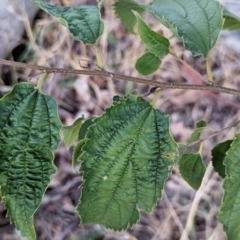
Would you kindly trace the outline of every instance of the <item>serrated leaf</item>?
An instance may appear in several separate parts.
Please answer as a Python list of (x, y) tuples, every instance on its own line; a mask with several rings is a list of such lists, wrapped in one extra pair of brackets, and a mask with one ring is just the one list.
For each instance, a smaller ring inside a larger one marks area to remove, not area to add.
[(84, 118), (80, 117), (82, 118), (78, 118), (71, 126), (65, 126), (62, 128), (64, 139), (65, 144), (68, 149), (70, 148), (70, 147), (73, 143), (78, 137), (78, 134), (83, 122)]
[(162, 196), (161, 191), (174, 163), (173, 159), (177, 152), (177, 145), (173, 139), (169, 131), (169, 117), (165, 115), (162, 111), (154, 109), (149, 101), (139, 97), (130, 95), (122, 98), (117, 102), (113, 101), (113, 106), (108, 109), (102, 116), (94, 120), (95, 124), (90, 127), (86, 137), (89, 139), (85, 144), (83, 148), (83, 154), (79, 157), (82, 161), (80, 171), (83, 172), (83, 180), (81, 202), (77, 207), (77, 211), (81, 217), (82, 224), (95, 223), (102, 224), (109, 228), (116, 230), (124, 229), (136, 223), (139, 217), (139, 210), (150, 212), (157, 201)]
[(191, 141), (193, 142), (198, 140), (202, 131), (205, 129), (206, 129), (207, 124), (206, 121), (202, 120), (200, 121), (196, 124), (196, 128), (191, 135)]
[(179, 161), (179, 168), (181, 175), (186, 182), (193, 188), (196, 190), (198, 190), (202, 182), (206, 169), (201, 156), (199, 153), (185, 153), (187, 154), (183, 154)]
[(82, 149), (83, 145), (86, 143), (87, 139), (83, 139), (80, 141), (79, 142), (74, 149), (72, 157), (72, 168), (74, 169), (76, 165), (80, 158), (79, 158), (82, 152), (83, 152)]
[(140, 14), (144, 12), (145, 8), (145, 6), (133, 0), (119, 0), (114, 3), (114, 8), (115, 12), (120, 19), (123, 23), (124, 25), (130, 33), (134, 33), (134, 27), (136, 23), (136, 19), (132, 11), (133, 10), (139, 13)]
[(212, 158), (211, 160), (214, 168), (217, 173), (223, 178), (225, 178), (226, 174), (225, 173), (225, 165), (224, 167), (223, 162), (227, 152), (230, 148), (230, 146), (233, 141), (234, 140), (228, 140), (224, 142), (222, 142), (218, 144), (213, 148), (211, 152), (212, 154)]
[(161, 64), (161, 60), (156, 56), (152, 53), (148, 52), (144, 54), (139, 58), (138, 59), (135, 65), (136, 70), (141, 74), (146, 76), (154, 72), (159, 68)]
[(42, 94), (29, 83), (21, 83), (14, 86), (13, 90), (0, 100), (0, 177), (1, 181), (0, 194), (7, 210), (7, 214), (10, 218), (11, 222), (14, 222), (17, 229), (21, 231), (22, 236), (26, 237), (30, 240), (36, 239), (33, 221), (33, 215), (40, 203), (44, 193), (52, 175), (57, 170), (53, 164), (53, 154), (52, 150), (57, 149), (60, 142), (60, 137), (59, 132), (61, 128), (61, 123), (58, 117), (56, 101), (52, 97)]
[(193, 56), (201, 55), (206, 57), (208, 53), (215, 45), (223, 25), (222, 10), (220, 3), (214, 0), (154, 0), (149, 6), (148, 4), (147, 10), (152, 13), (177, 36), (179, 36), (183, 41), (186, 49), (192, 52)]
[(78, 140), (81, 140), (85, 138), (87, 132), (89, 127), (94, 124), (94, 117), (90, 118), (84, 121), (79, 131), (78, 136)]
[(225, 191), (223, 198), (219, 216), (219, 221), (223, 224), (223, 228), (229, 240), (240, 240), (240, 227), (239, 229), (240, 223), (239, 213), (240, 205), (240, 196), (239, 198), (240, 190), (240, 147), (239, 149), (240, 141), (240, 134), (237, 134), (225, 156), (223, 163), (225, 166), (226, 178), (225, 176), (223, 187)]
[(235, 30), (239, 30), (240, 28), (240, 18), (235, 15), (227, 10), (228, 9), (223, 8), (223, 18), (225, 19), (223, 27), (224, 30), (228, 30), (232, 31)]
[(168, 54), (169, 52), (169, 47), (170, 45), (169, 40), (164, 37), (156, 32), (150, 29), (149, 27), (143, 20), (137, 12), (134, 12), (136, 19), (137, 19), (138, 27), (137, 26), (138, 33), (143, 41), (146, 45), (150, 52), (157, 56), (162, 57)]
[(77, 7), (61, 6), (50, 5), (42, 0), (32, 0), (37, 6), (51, 15), (57, 18), (60, 23), (68, 28), (72, 36), (77, 40), (81, 41), (85, 44), (88, 44), (92, 45), (96, 43), (97, 39), (103, 34), (104, 24), (101, 18), (98, 6), (81, 6)]

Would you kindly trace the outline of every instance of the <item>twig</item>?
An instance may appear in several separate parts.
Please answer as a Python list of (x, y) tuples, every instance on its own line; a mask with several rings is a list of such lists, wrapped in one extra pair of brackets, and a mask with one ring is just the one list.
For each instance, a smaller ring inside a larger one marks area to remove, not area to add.
[(169, 88), (174, 89), (200, 90), (207, 90), (215, 92), (220, 92), (229, 94), (237, 96), (240, 96), (240, 91), (234, 89), (217, 86), (209, 85), (193, 85), (189, 84), (171, 83), (158, 82), (158, 81), (143, 79), (142, 78), (132, 77), (124, 75), (114, 73), (103, 70), (78, 70), (74, 69), (56, 68), (45, 67), (36, 65), (32, 65), (24, 63), (17, 62), (1, 59), (0, 60), (0, 65), (5, 65), (22, 68), (27, 68), (37, 70), (48, 73), (76, 74), (79, 74), (93, 76), (108, 77), (114, 79), (121, 79), (121, 80), (150, 85), (156, 86), (162, 88), (160, 89), (165, 89)]
[(218, 131), (216, 131), (210, 135), (206, 137), (196, 141), (188, 144), (187, 146), (191, 146), (197, 144), (197, 143), (201, 143), (208, 139), (213, 137), (226, 130), (230, 128), (234, 127), (240, 123), (240, 120), (238, 120), (238, 121), (229, 126), (222, 129)]

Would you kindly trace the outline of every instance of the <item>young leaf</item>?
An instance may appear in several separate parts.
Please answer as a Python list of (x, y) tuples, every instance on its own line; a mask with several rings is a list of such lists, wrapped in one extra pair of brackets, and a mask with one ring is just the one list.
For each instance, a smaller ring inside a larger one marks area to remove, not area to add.
[(225, 19), (223, 27), (223, 29), (230, 30), (239, 30), (240, 28), (240, 18), (235, 15), (227, 10), (228, 9), (223, 8), (223, 18)]
[(146, 45), (149, 50), (150, 51), (155, 55), (161, 57), (162, 57), (168, 54), (169, 52), (169, 47), (170, 45), (169, 40), (164, 37), (156, 32), (155, 32), (149, 28), (149, 27), (143, 20), (137, 12), (134, 12), (135, 15), (137, 20), (138, 26), (137, 28), (138, 32), (138, 33), (143, 41)]
[(80, 170), (83, 174), (84, 182), (82, 186), (82, 192), (81, 201), (77, 207), (77, 212), (81, 215), (82, 224), (95, 223), (102, 224), (109, 228), (116, 230), (124, 229), (136, 223), (139, 217), (139, 210), (150, 212), (157, 201), (162, 196), (161, 191), (174, 163), (173, 158), (177, 153), (177, 145), (173, 139), (169, 131), (169, 117), (165, 115), (162, 111), (154, 109), (149, 101), (139, 97), (130, 95), (113, 102), (113, 106), (106, 110), (106, 113), (94, 120), (95, 124), (90, 127), (86, 137), (89, 139), (85, 144), (83, 148), (83, 152), (80, 158), (82, 162)]
[(190, 186), (196, 190), (198, 190), (202, 182), (203, 177), (205, 173), (206, 168), (203, 162), (201, 155), (198, 153), (185, 153), (187, 154), (183, 154), (179, 161), (179, 168), (181, 175), (184, 179)]
[(137, 60), (135, 67), (138, 72), (143, 75), (148, 75), (154, 72), (159, 68), (161, 64), (161, 60), (156, 56), (152, 53), (148, 52), (144, 54)]
[(15, 225), (17, 229), (21, 231), (22, 236), (26, 237), (30, 240), (36, 239), (33, 221), (33, 215), (40, 203), (44, 193), (52, 175), (56, 169), (53, 163), (53, 154), (52, 150), (57, 149), (60, 142), (59, 132), (61, 128), (61, 123), (58, 117), (56, 101), (52, 97), (42, 94), (29, 83), (21, 83), (14, 86), (13, 90), (0, 100), (0, 190), (0, 194), (7, 210), (7, 215)]
[(154, 0), (149, 6), (148, 4), (147, 10), (152, 13), (167, 27), (173, 32), (173, 34), (179, 37), (183, 40), (185, 47), (187, 50), (191, 51), (194, 56), (198, 55), (202, 55), (206, 57), (208, 53), (215, 45), (223, 25), (222, 10), (220, 3), (214, 0)]
[(65, 144), (68, 149), (69, 149), (69, 148), (72, 144), (78, 137), (78, 133), (82, 125), (82, 123), (84, 119), (84, 118), (80, 117), (82, 118), (77, 119), (71, 126), (65, 126), (62, 128), (64, 139)]
[(134, 33), (134, 28), (136, 21), (136, 19), (132, 11), (133, 10), (139, 13), (140, 14), (145, 11), (145, 7), (144, 5), (140, 5), (139, 3), (133, 0), (119, 0), (114, 3), (114, 9), (118, 17), (120, 18), (124, 25), (130, 33)]
[(223, 178), (225, 178), (226, 174), (225, 173), (225, 165), (224, 167), (223, 162), (227, 152), (230, 148), (230, 146), (233, 140), (228, 140), (226, 141), (218, 144), (212, 149), (211, 154), (212, 152), (212, 158), (211, 160), (214, 168), (217, 173)]
[(240, 149), (239, 147), (240, 143), (240, 134), (237, 134), (234, 139), (229, 150), (227, 152), (223, 162), (226, 168), (225, 170), (226, 174), (224, 181), (223, 187), (225, 191), (223, 198), (219, 216), (219, 221), (223, 224), (223, 228), (229, 240), (236, 239), (236, 240), (240, 239), (240, 220), (239, 216), (240, 202), (239, 194), (240, 194)]
[(74, 169), (76, 165), (78, 160), (79, 160), (79, 158), (83, 151), (82, 150), (83, 145), (86, 143), (87, 139), (83, 139), (80, 141), (79, 142), (74, 149), (72, 157), (72, 168)]
[(200, 121), (196, 124), (196, 128), (192, 134), (191, 135), (191, 141), (193, 142), (198, 140), (202, 131), (205, 129), (206, 129), (207, 123), (206, 125), (206, 121), (202, 120)]
[(82, 6), (76, 7), (62, 6), (60, 7), (48, 4), (42, 0), (32, 0), (37, 6), (51, 15), (57, 18), (60, 23), (67, 27), (72, 35), (75, 39), (83, 42), (84, 44), (88, 44), (92, 45), (96, 43), (97, 39), (102, 35), (104, 26), (103, 22), (100, 15), (99, 8), (96, 6)]
[(78, 134), (78, 140), (81, 140), (85, 138), (87, 132), (89, 127), (94, 124), (94, 117), (93, 117), (91, 118), (90, 118), (84, 121), (84, 123), (82, 124)]

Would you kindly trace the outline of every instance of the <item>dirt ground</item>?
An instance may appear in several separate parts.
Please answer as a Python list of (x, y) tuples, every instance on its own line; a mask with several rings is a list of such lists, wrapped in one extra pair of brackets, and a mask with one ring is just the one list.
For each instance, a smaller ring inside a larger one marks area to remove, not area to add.
[[(71, 164), (71, 156), (73, 148), (68, 151), (62, 142), (56, 153), (54, 162), (58, 169), (52, 179), (41, 204), (35, 215), (35, 224), (38, 240), (180, 240), (201, 240), (205, 239), (218, 240), (226, 239), (217, 217), (223, 193), (222, 185), (223, 181), (214, 171), (211, 162), (211, 150), (217, 143), (233, 137), (234, 130), (230, 129), (204, 142), (203, 153), (203, 158), (207, 168), (203, 183), (199, 191), (195, 191), (181, 178), (177, 165), (174, 168), (173, 173), (167, 181), (163, 193), (163, 197), (157, 204), (151, 214), (141, 213), (141, 220), (130, 230), (119, 232), (114, 232), (100, 225), (79, 226), (80, 222), (79, 218), (75, 211), (80, 195), (81, 174), (78, 173), (79, 163), (73, 171)], [(95, 77), (55, 74), (50, 74), (44, 84), (43, 92), (51, 95), (58, 101), (60, 118), (65, 125), (70, 125), (80, 116), (88, 117), (101, 115), (106, 107), (110, 106), (114, 95), (123, 95), (129, 93), (143, 95), (149, 92), (151, 86), (130, 83), (119, 80)], [(168, 89), (163, 91), (161, 97), (155, 106), (170, 115), (171, 129), (174, 139), (178, 142), (188, 142), (195, 125), (200, 119), (205, 119), (210, 127), (216, 130), (220, 130), (225, 127), (240, 119), (239, 98), (225, 94), (218, 94), (207, 91), (179, 90)], [(96, 61), (93, 48), (76, 41), (70, 36), (67, 29), (58, 23), (56, 19), (39, 10), (30, 30), (25, 32), (21, 42), (7, 58), (17, 61), (46, 66), (65, 68), (81, 69), (79, 61), (86, 60), (90, 62), (90, 68), (96, 68)], [(99, 41), (100, 50), (105, 70), (136, 77), (140, 77), (135, 68), (135, 61), (145, 52), (145, 46), (138, 36), (129, 34), (115, 14), (112, 8), (113, 0), (106, 0), (102, 12), (105, 26), (105, 30)], [(238, 46), (240, 41), (240, 33), (226, 32), (222, 33), (215, 48), (210, 52), (213, 75), (216, 85), (240, 89), (240, 51)], [(166, 82), (199, 84), (199, 80), (173, 57), (169, 55), (164, 58), (160, 69), (146, 78)], [(9, 91), (12, 85), (21, 81), (29, 81), (36, 85), (39, 74), (28, 69), (14, 69), (6, 66), (1, 69), (1, 87), (7, 86), (4, 91)], [(178, 39), (172, 38), (171, 46), (177, 54), (206, 78), (205, 61), (202, 57), (193, 57), (189, 51), (184, 50), (183, 45)], [(9, 222), (3, 204), (0, 204), (0, 240), (21, 240), (20, 235)], [(167, 37), (171, 36), (170, 31), (148, 14), (144, 14), (144, 18), (153, 29), (162, 33)], [(96, 4), (96, 1), (72, 0), (53, 0), (54, 4)], [(189, 147), (180, 147), (180, 154), (191, 151), (197, 151), (200, 145)], [(211, 132), (207, 130), (202, 133), (202, 137), (208, 136)], [(186, 229), (190, 230), (188, 236), (184, 235)], [(29, 33), (34, 41), (30, 41)]]

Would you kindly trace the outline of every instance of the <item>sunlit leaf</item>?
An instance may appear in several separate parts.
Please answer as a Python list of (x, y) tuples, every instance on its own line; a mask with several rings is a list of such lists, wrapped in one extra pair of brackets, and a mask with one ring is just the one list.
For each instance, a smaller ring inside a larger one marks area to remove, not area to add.
[(153, 13), (161, 22), (173, 32), (173, 34), (179, 37), (183, 40), (185, 47), (187, 50), (191, 51), (194, 56), (198, 55), (202, 55), (206, 57), (208, 53), (215, 45), (223, 25), (222, 10), (220, 3), (214, 0), (154, 0), (147, 8), (149, 12)]
[(198, 153), (185, 153), (187, 154), (183, 154), (179, 161), (179, 168), (181, 175), (184, 179), (190, 186), (196, 190), (198, 190), (202, 182), (203, 177), (205, 173), (206, 168), (203, 162), (201, 155)]
[(156, 56), (152, 53), (149, 52), (144, 54), (137, 60), (135, 67), (138, 72), (143, 75), (147, 75), (151, 74), (157, 70), (160, 66), (161, 64), (161, 60)]
[(44, 193), (52, 175), (57, 170), (53, 164), (53, 150), (57, 148), (60, 142), (59, 132), (61, 128), (61, 123), (58, 117), (56, 101), (51, 97), (41, 93), (30, 84), (26, 83), (21, 83), (14, 86), (12, 91), (0, 100), (0, 190), (0, 194), (7, 210), (7, 215), (15, 225), (17, 229), (21, 231), (22, 236), (26, 237), (30, 240), (36, 239), (33, 221), (33, 215), (40, 203)]
[(240, 180), (239, 182), (240, 176), (240, 134), (237, 134), (231, 145), (229, 150), (227, 152), (223, 162), (225, 166), (225, 170), (226, 176), (224, 180), (224, 183), (223, 187), (225, 191), (223, 198), (222, 205), (220, 210), (219, 219), (222, 224), (227, 236), (229, 240), (240, 240), (240, 227), (239, 229), (240, 223), (239, 213), (240, 205)]
[(100, 14), (98, 6), (77, 6), (79, 7), (59, 6), (51, 5), (47, 3), (42, 0), (32, 0), (37, 6), (51, 15), (57, 18), (59, 22), (68, 28), (70, 32), (76, 40), (80, 40), (85, 44), (95, 44), (97, 40), (103, 33), (104, 25), (102, 20)]
[(83, 152), (80, 157), (82, 162), (80, 170), (83, 174), (84, 182), (82, 186), (82, 194), (80, 203), (77, 207), (77, 211), (81, 217), (82, 224), (95, 223), (102, 224), (109, 228), (116, 230), (124, 229), (136, 223), (139, 218), (139, 209), (150, 213), (157, 200), (162, 196), (161, 192), (165, 182), (171, 172), (174, 157), (177, 153), (177, 145), (169, 132), (169, 117), (165, 115), (162, 111), (154, 109), (149, 101), (142, 98), (131, 95), (113, 102), (113, 106), (108, 109), (102, 116), (94, 120), (95, 124), (90, 127), (86, 137), (89, 139), (83, 147)]

